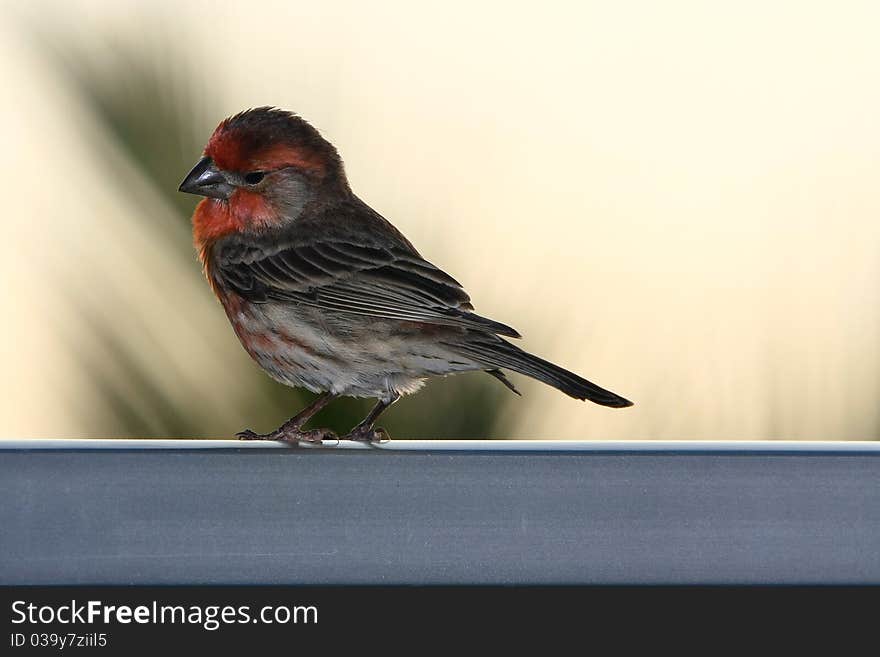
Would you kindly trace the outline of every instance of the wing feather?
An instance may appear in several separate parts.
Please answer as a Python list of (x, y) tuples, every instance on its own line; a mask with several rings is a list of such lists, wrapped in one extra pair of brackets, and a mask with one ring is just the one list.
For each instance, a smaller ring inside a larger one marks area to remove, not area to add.
[(236, 246), (223, 250), (218, 260), (218, 276), (237, 293), (257, 303), (272, 301), (297, 303), (333, 311), (387, 319), (476, 328), (511, 337), (521, 337), (510, 327), (473, 313), (469, 296), (455, 279), (414, 253), (403, 249), (358, 245), (339, 240), (315, 243), (291, 245), (257, 259), (253, 250)]

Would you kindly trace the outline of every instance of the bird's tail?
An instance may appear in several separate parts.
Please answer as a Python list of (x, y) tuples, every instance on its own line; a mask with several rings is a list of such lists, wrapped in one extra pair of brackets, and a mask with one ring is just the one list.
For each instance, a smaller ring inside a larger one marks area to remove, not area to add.
[(632, 402), (550, 362), (524, 351), (497, 336), (475, 336), (471, 333), (470, 338), (450, 346), (460, 353), (493, 370), (504, 368), (526, 375), (550, 385), (572, 397), (581, 400), (588, 400), (604, 406), (619, 408), (633, 406)]

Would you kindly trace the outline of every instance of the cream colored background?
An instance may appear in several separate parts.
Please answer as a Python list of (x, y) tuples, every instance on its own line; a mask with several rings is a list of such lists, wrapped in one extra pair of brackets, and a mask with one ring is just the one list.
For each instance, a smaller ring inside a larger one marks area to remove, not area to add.
[[(82, 436), (71, 401), (91, 394), (70, 353), (70, 332), (85, 331), (58, 303), (58, 296), (82, 289), (107, 318), (144, 340), (147, 367), (152, 343), (176, 353), (178, 369), (161, 373), (169, 386), (198, 386), (207, 403), (236, 420), (234, 385), (222, 373), (245, 358), (205, 285), (182, 285), (179, 270), (124, 217), (134, 203), (162, 205), (128, 175), (111, 150), (101, 159), (85, 143), (102, 138), (78, 99), (25, 35), (28, 24), (38, 21), (83, 44), (101, 61), (104, 36), (114, 35), (188, 70), (223, 101), (192, 121), (206, 139), (218, 120), (245, 107), (272, 104), (295, 110), (316, 125), (341, 151), (355, 191), (400, 228), (424, 254), (464, 283), (480, 312), (518, 327), (526, 347), (636, 401), (633, 409), (616, 411), (576, 402), (547, 387), (515, 377), (526, 397), (508, 405), (510, 437), (617, 439), (872, 439), (878, 435), (880, 240), (880, 5), (870, 2), (671, 2), (413, 3), (409, 2), (147, 3), (7, 3), (0, 12), (0, 128), (5, 247), (1, 260), (0, 436)], [(219, 349), (187, 328), (192, 315), (213, 317), (224, 338)], [(113, 310), (115, 296), (138, 299), (143, 315), (119, 317)]]

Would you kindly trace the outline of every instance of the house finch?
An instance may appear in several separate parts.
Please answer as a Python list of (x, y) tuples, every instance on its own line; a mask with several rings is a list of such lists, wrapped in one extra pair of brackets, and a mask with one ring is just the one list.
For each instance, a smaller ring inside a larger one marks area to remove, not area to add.
[(373, 425), (380, 414), (403, 395), (418, 391), (427, 377), (479, 370), (489, 373), (519, 395), (501, 370), (507, 369), (538, 379), (577, 399), (612, 407), (630, 407), (631, 402), (547, 361), (523, 351), (500, 336), (521, 337), (513, 328), (474, 313), (469, 297), (455, 279), (424, 259), (398, 230), (351, 191), (337, 150), (309, 124), (293, 113), (267, 107), (247, 110), (223, 121), (213, 133), (200, 160), (180, 185), (180, 191), (204, 196), (193, 214), (194, 242), (206, 276), (246, 351), (275, 381), (321, 393), (311, 405), (267, 435), (246, 430), (236, 435), (245, 440), (319, 441), (336, 436), (328, 430), (306, 430), (304, 424), (336, 396), (376, 398), (377, 406), (344, 438), (365, 441), (386, 440), (386, 431)]

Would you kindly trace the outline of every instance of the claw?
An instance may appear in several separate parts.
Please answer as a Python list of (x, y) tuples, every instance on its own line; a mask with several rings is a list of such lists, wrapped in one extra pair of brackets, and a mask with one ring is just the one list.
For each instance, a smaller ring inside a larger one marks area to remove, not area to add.
[(343, 439), (362, 442), (373, 443), (381, 443), (390, 441), (390, 436), (384, 428), (379, 427), (375, 428), (367, 427), (355, 427), (349, 434), (343, 437)]
[(265, 434), (258, 434), (249, 429), (237, 433), (236, 437), (241, 440), (251, 440), (280, 441), (294, 444), (301, 442), (305, 442), (313, 444), (319, 444), (326, 440), (338, 440), (338, 436), (333, 431), (326, 429), (303, 430), (299, 429), (287, 428), (289, 429), (281, 429)]
[(286, 435), (277, 439), (287, 442), (306, 442), (314, 444), (320, 444), (325, 440), (338, 440), (337, 435), (332, 431), (328, 429), (316, 429), (312, 430), (294, 432), (290, 435)]

